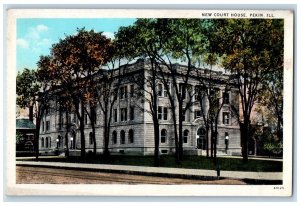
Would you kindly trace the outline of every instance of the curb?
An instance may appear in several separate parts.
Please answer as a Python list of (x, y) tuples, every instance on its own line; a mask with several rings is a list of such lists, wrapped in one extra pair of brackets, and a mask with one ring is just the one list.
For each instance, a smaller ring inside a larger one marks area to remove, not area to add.
[[(188, 179), (205, 180), (207, 181), (212, 180), (216, 180), (225, 179), (225, 177), (210, 176), (204, 175), (200, 175), (180, 174), (160, 173), (156, 172), (140, 171), (121, 170), (119, 169), (108, 169), (102, 168), (104, 169), (96, 168), (77, 168), (65, 166), (39, 165), (34, 165), (18, 163), (17, 162), (16, 166), (32, 167), (49, 168), (61, 169), (74, 170), (86, 171), (99, 172), (104, 172), (113, 173), (124, 174), (137, 175), (150, 176), (157, 177), (176, 178)], [(229, 179), (231, 178), (226, 178)]]

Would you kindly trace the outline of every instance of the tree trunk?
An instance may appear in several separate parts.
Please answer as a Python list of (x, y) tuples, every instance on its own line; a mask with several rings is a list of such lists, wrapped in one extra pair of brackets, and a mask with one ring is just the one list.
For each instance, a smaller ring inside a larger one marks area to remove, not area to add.
[(68, 116), (70, 116), (68, 114), (68, 110), (66, 113), (66, 117), (67, 125), (66, 123), (67, 129), (65, 136), (65, 147), (66, 145), (65, 156), (68, 157), (69, 157), (69, 153), (68, 138), (70, 124)]
[(281, 119), (279, 116), (277, 119), (277, 136), (279, 141), (283, 140), (282, 139), (282, 135), (281, 126), (282, 124), (281, 123)]
[(43, 118), (44, 110), (44, 106), (40, 105), (38, 105), (36, 122), (36, 126), (34, 142), (35, 153), (36, 161), (38, 160), (39, 156), (39, 139), (40, 129), (41, 119)]
[(183, 104), (179, 103), (179, 122), (178, 126), (179, 134), (179, 143), (178, 147), (179, 155), (179, 160), (182, 161), (183, 159), (183, 130), (182, 132), (183, 128), (183, 118), (182, 114), (183, 115), (182, 105)]
[(36, 160), (38, 160), (39, 156), (39, 141), (40, 125), (41, 119), (39, 116), (36, 120), (36, 128), (34, 141), (35, 155)]
[(157, 119), (157, 115), (155, 118), (153, 115), (153, 119), (154, 133), (155, 148), (154, 151), (154, 166), (158, 167), (160, 164), (159, 145), (160, 136), (159, 134), (160, 130), (159, 132), (159, 124)]
[(211, 139), (210, 143), (210, 147), (211, 159), (215, 158), (214, 157), (214, 152), (213, 154), (214, 148), (213, 140), (214, 136), (213, 125), (214, 124), (210, 123), (211, 133), (211, 138), (209, 139)]
[(178, 140), (177, 125), (176, 116), (175, 107), (174, 104), (171, 108), (172, 112), (173, 124), (174, 128), (175, 144), (175, 159), (177, 164), (181, 163), (180, 162), (179, 155)]
[(96, 120), (95, 122), (96, 118), (96, 114), (95, 107), (93, 106), (91, 106), (91, 111), (90, 109), (91, 117), (91, 123), (92, 131), (93, 147), (93, 152), (94, 156), (96, 156), (97, 150), (96, 139), (95, 128)]
[(85, 141), (84, 126), (84, 116), (85, 118), (84, 111), (84, 107), (81, 103), (81, 114), (79, 120), (80, 118), (80, 126), (81, 142), (81, 155), (82, 159), (85, 159)]
[(241, 129), (240, 133), (241, 132), (242, 148), (243, 163), (244, 162), (248, 162), (248, 145), (249, 133), (249, 129), (246, 128), (250, 128), (246, 125), (248, 124), (243, 124), (242, 122), (240, 127)]
[(217, 140), (218, 134), (217, 123), (217, 119), (216, 119), (215, 123), (214, 136), (215, 134), (214, 139), (214, 162), (216, 165), (217, 161)]
[(103, 133), (104, 137), (104, 147), (105, 145), (104, 153), (104, 158), (107, 158), (105, 159), (109, 158), (110, 155), (108, 147), (109, 145), (109, 135), (108, 130), (109, 132), (109, 127), (107, 117), (108, 119), (107, 114), (108, 116), (107, 112), (102, 113), (104, 114), (104, 129)]
[(92, 132), (93, 146), (93, 152), (94, 156), (96, 156), (97, 150), (96, 142), (95, 127), (96, 126), (92, 125)]
[(205, 133), (206, 143), (206, 156), (209, 157), (209, 148), (208, 150), (209, 146), (209, 134), (208, 136), (209, 132), (209, 124), (206, 124), (206, 128), (204, 129), (206, 129)]

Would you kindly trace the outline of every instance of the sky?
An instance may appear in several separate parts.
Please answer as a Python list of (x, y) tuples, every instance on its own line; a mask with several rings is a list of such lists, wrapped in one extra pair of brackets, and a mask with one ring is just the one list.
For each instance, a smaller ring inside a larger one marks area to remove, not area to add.
[(114, 36), (114, 32), (117, 32), (120, 26), (127, 26), (133, 24), (136, 19), (122, 18), (116, 18), (86, 19), (79, 19), (45, 18), (23, 19), (17, 19), (17, 71), (21, 71), (25, 68), (32, 69), (36, 69), (36, 64), (39, 59), (39, 55), (46, 55), (50, 54), (50, 49), (52, 44), (58, 43), (59, 39), (63, 39), (67, 35), (71, 35), (76, 34), (77, 28), (81, 28), (85, 27), (86, 30), (90, 30), (93, 29), (98, 32), (103, 32), (104, 35), (111, 38)]

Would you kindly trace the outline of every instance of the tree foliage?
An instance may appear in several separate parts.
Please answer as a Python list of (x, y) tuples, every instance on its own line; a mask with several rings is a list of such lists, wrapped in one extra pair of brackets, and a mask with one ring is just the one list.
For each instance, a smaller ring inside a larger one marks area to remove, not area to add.
[[(212, 44), (210, 49), (221, 55), (224, 55), (222, 64), (226, 70), (230, 71), (238, 85), (242, 110), (242, 114), (240, 116), (238, 108), (232, 108), (238, 117), (241, 128), (242, 145), (243, 153), (243, 158), (246, 162), (248, 158), (248, 146), (250, 119), (253, 107), (258, 98), (259, 94), (264, 94), (264, 86), (265, 80), (274, 69), (274, 66), (272, 60), (274, 49), (277, 51), (275, 55), (280, 59), (284, 59), (280, 51), (284, 49), (277, 39), (283, 38), (282, 27), (281, 20), (275, 19), (227, 19), (225, 20), (219, 20), (215, 22), (214, 33), (211, 40)], [(279, 59), (276, 63), (276, 68), (280, 67), (281, 62)]]
[[(94, 129), (95, 119), (95, 106), (96, 102), (94, 94), (95, 86), (97, 86), (94, 81), (94, 76), (99, 70), (104, 65), (110, 60), (114, 54), (114, 45), (111, 40), (107, 38), (100, 32), (96, 32), (93, 30), (87, 31), (83, 28), (77, 30), (77, 34), (68, 36), (61, 40), (56, 44), (53, 45), (51, 49), (51, 58), (48, 67), (48, 71), (53, 78), (53, 84), (59, 86), (62, 92), (65, 92), (72, 100), (76, 114), (79, 120), (79, 124), (81, 136), (81, 154), (83, 158), (85, 154), (84, 119), (86, 113), (90, 117), (92, 126)], [(96, 149), (96, 145), (95, 136), (94, 137), (94, 152)], [(92, 134), (95, 135), (95, 131)]]

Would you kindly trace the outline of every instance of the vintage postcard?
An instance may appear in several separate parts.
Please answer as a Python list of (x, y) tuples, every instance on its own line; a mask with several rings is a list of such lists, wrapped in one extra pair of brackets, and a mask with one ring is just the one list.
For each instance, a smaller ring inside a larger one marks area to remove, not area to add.
[(86, 10), (12, 9), (7, 12), (6, 52), (7, 56), (6, 77), (6, 142), (6, 195), (57, 195), (127, 196), (292, 196), (293, 112), (293, 49), (294, 19), (292, 11), (284, 10), (121, 10), (95, 9)]

